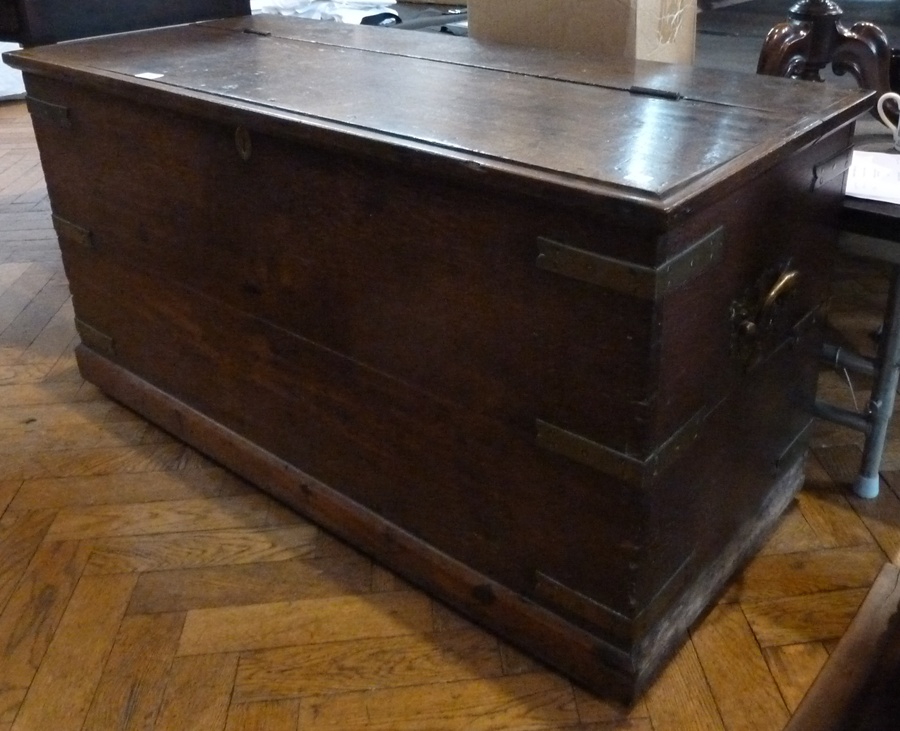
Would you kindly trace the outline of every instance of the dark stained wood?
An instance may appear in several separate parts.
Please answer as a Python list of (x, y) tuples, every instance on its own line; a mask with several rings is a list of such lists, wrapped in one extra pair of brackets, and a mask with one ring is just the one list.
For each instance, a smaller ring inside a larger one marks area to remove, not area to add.
[[(512, 71), (520, 53), (397, 36), (388, 32), (255, 19), (217, 22), (20, 52), (7, 58), (23, 69), (81, 337), (79, 365), (88, 380), (483, 623), (598, 691), (630, 696), (644, 688), (683, 641), (689, 626), (764, 537), (800, 485), (817, 369), (819, 308), (825, 296), (834, 223), (850, 120), (870, 104), (866, 92), (830, 90), (799, 91), (788, 108), (774, 110), (766, 96), (788, 93), (782, 79), (741, 78), (742, 98), (733, 93), (734, 78), (649, 64), (574, 62), (571, 57), (542, 54)], [(788, 265), (801, 273), (796, 289), (760, 319), (756, 341), (741, 341), (738, 328)], [(589, 256), (584, 269), (556, 271), (547, 240)], [(106, 508), (83, 508), (65, 517), (104, 515), (104, 531), (117, 528)], [(629, 87), (663, 85), (680, 99), (629, 92)], [(683, 282), (666, 285), (682, 254), (691, 261)], [(401, 104), (387, 104), (379, 80), (389, 76)], [(67, 532), (60, 518), (59, 536), (95, 538), (90, 525)], [(613, 274), (593, 275), (611, 262)]]
[(165, 0), (86, 0), (76, 3), (65, 0), (0, 0), (0, 39), (17, 42), (27, 46), (39, 45), (92, 36), (240, 15), (250, 14), (249, 0), (180, 0), (176, 3)]
[[(530, 49), (526, 52), (449, 39), (399, 37), (366, 27), (332, 27), (308, 21), (255, 16), (244, 19), (204, 23), (145, 35), (97, 39), (90, 44), (42, 49), (40, 58), (21, 52), (11, 63), (36, 70), (46, 63), (67, 66), (67, 78), (87, 73), (86, 84), (114, 89), (122, 96), (208, 117), (214, 96), (217, 122), (239, 123), (247, 106), (281, 111), (253, 119), (254, 128), (333, 147), (383, 155), (412, 169), (426, 164), (429, 177), (436, 173), (476, 176), (482, 185), (494, 182), (573, 200), (586, 190), (590, 207), (603, 207), (607, 196), (616, 200), (616, 217), (627, 215), (631, 201), (640, 207), (627, 222), (632, 228), (684, 213), (682, 206), (694, 207), (704, 191), (714, 186), (718, 195), (815, 139), (818, 120), (831, 127), (850, 121), (870, 104), (871, 92), (814, 88), (765, 78), (752, 81), (719, 71), (613, 59), (586, 59)], [(663, 90), (685, 97), (677, 102), (626, 91), (633, 87)], [(405, 102), (401, 105), (385, 105), (383, 78), (392, 78), (391, 93)], [(163, 74), (161, 83), (146, 84), (134, 78), (141, 73)], [(637, 260), (647, 255), (634, 246), (629, 254)], [(709, 130), (709, 135), (697, 136), (697, 127)], [(449, 104), (446, 90), (457, 90)]]
[(822, 98), (812, 85), (769, 85), (743, 84), (744, 78), (715, 68), (641, 62), (632, 59), (584, 54), (565, 54), (541, 49), (472, 42), (460, 44), (450, 37), (431, 39), (425, 43), (413, 36), (394, 38), (349, 25), (329, 29), (314, 23), (301, 24), (273, 15), (261, 15), (212, 23), (208, 27), (272, 34), (277, 37), (330, 45), (334, 44), (364, 50), (501, 71), (517, 76), (548, 78), (624, 90), (637, 86), (646, 89), (679, 91), (688, 98), (733, 107), (744, 107), (790, 117), (792, 103), (817, 105), (824, 111), (841, 107), (842, 91), (829, 98)]

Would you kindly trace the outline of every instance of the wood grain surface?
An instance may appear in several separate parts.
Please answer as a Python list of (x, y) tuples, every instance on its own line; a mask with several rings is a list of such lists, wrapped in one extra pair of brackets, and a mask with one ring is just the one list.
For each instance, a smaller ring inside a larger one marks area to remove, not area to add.
[[(691, 624), (799, 490), (818, 361), (818, 312), (827, 292), (828, 259), (819, 252), (833, 238), (850, 120), (867, 106), (868, 91), (806, 86), (778, 109), (765, 96), (788, 90), (782, 79), (744, 78), (739, 99), (725, 74), (539, 53), (518, 68), (522, 53), (457, 41), (264, 16), (173, 26), (12, 52), (5, 60), (23, 71), (81, 341), (76, 351), (82, 374), (105, 392), (449, 603), (598, 692), (620, 681), (622, 699), (640, 691), (684, 639)], [(47, 534), (52, 540), (79, 541), (289, 524), (258, 494), (62, 506)], [(118, 411), (93, 402), (57, 415), (49, 405), (13, 408), (8, 422), (28, 422), (36, 439), (51, 418), (89, 439), (84, 419), (108, 421), (111, 442), (94, 435), (95, 462), (78, 475), (61, 448), (54, 463), (10, 463), (10, 476), (29, 479), (109, 475), (128, 441), (139, 440), (148, 461), (161, 472), (194, 454)], [(188, 608), (179, 654), (206, 653), (201, 636), (238, 651), (272, 646), (268, 637), (225, 637), (245, 621), (276, 621), (245, 606)], [(0, 335), (0, 344), (31, 340), (68, 298), (64, 279), (24, 274), (29, 302)], [(756, 312), (788, 261), (798, 285), (757, 327)], [(303, 644), (319, 637), (312, 597), (295, 617), (295, 599), (282, 603)], [(404, 104), (386, 105), (378, 81), (391, 75)], [(11, 225), (33, 226), (32, 211), (10, 215)]]
[[(757, 560), (735, 578), (719, 604), (695, 627), (684, 649), (640, 702), (630, 708), (593, 696), (408, 587), (338, 540), (302, 521), (285, 523), (274, 501), (265, 509), (246, 485), (156, 430), (121, 426), (140, 422), (80, 380), (71, 352), (76, 339), (69, 303), (45, 296), (6, 342), (0, 372), (0, 611), (0, 731), (113, 728), (202, 729), (417, 729), (553, 729), (557, 731), (744, 729), (779, 731), (787, 714), (794, 711), (851, 621), (871, 585), (877, 558), (896, 562), (897, 449), (888, 452), (880, 500), (868, 504), (848, 497), (845, 450), (860, 448), (858, 435), (822, 425), (807, 470), (807, 484)], [(34, 177), (39, 163), (24, 103), (0, 104), (0, 312), (8, 329), (36, 296), (63, 271), (44, 193)], [(876, 323), (886, 285), (877, 273), (848, 264), (838, 271), (834, 299), (857, 308), (848, 337), (863, 335)], [(319, 619), (289, 640), (282, 634), (284, 608), (295, 618)], [(822, 386), (850, 403), (841, 376), (824, 371)], [(742, 711), (759, 702), (766, 712)], [(212, 627), (222, 643), (202, 633)], [(147, 533), (144, 518), (161, 532)]]

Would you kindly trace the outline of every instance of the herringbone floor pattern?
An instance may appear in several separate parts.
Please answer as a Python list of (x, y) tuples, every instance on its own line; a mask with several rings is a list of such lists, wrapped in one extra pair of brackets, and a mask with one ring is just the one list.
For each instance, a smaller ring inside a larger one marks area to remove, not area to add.
[[(881, 498), (866, 503), (849, 496), (846, 485), (859, 459), (859, 439), (836, 426), (820, 428), (803, 490), (760, 555), (737, 578), (645, 698), (630, 710), (599, 700), (485, 633), (104, 396), (81, 379), (74, 364), (72, 307), (51, 224), (41, 169), (23, 102), (0, 104), (0, 731), (102, 731), (115, 729), (349, 731), (372, 728), (384, 731), (555, 729), (567, 731), (737, 729), (781, 730), (849, 623), (883, 562), (900, 559), (900, 441), (890, 443)], [(844, 336), (862, 344), (876, 319), (886, 286), (878, 273), (847, 264), (842, 270), (831, 318)], [(841, 376), (824, 373), (823, 389), (845, 401), (849, 394)], [(862, 404), (865, 384), (856, 384)]]

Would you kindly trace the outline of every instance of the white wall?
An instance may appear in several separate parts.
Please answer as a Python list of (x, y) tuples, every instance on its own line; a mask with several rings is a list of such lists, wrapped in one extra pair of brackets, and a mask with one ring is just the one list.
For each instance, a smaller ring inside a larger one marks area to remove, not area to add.
[[(0, 62), (0, 99), (11, 97), (20, 96), (24, 94), (24, 88), (20, 72)], [(19, 46), (11, 43), (0, 43), (0, 53), (11, 50), (16, 50)]]

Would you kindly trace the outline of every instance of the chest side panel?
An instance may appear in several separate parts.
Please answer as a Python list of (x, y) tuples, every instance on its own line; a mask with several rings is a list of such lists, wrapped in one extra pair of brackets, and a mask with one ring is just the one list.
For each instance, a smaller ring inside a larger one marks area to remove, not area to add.
[[(685, 422), (674, 414), (695, 413), (700, 417), (699, 427), (687, 433), (680, 446), (681, 458), (655, 476), (651, 489), (652, 516), (647, 549), (651, 559), (637, 595), (650, 617), (663, 590), (691, 575), (729, 574), (732, 562), (743, 560), (731, 553), (741, 541), (746, 556), (761, 539), (751, 528), (764, 522), (762, 516), (782, 510), (791, 493), (779, 488), (792, 473), (795, 490), (802, 481), (802, 464), (810, 434), (821, 347), (823, 315), (836, 243), (843, 175), (849, 157), (850, 127), (827, 136), (771, 170), (741, 191), (700, 214), (722, 222), (726, 236), (725, 254), (712, 281), (702, 288), (677, 290), (662, 306), (661, 364), (659, 426), (665, 433)], [(683, 601), (691, 603), (690, 591), (685, 592)]]

